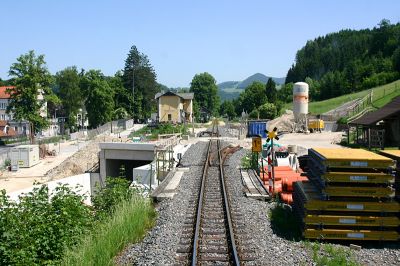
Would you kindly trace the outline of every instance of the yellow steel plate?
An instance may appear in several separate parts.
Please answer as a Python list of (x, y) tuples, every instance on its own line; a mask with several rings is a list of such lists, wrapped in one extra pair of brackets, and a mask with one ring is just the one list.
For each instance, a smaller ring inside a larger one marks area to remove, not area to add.
[(394, 177), (390, 175), (382, 173), (367, 173), (347, 172), (330, 172), (326, 173), (321, 176), (325, 181), (330, 182), (354, 183), (385, 183), (383, 184), (395, 182), (394, 181)]
[(375, 153), (361, 149), (352, 149), (330, 148), (316, 148), (312, 149), (319, 154), (324, 159), (323, 163), (327, 166), (333, 167), (352, 168), (386, 168), (394, 166), (394, 161), (391, 159)]
[(309, 200), (304, 206), (306, 210), (321, 211), (333, 211), (356, 212), (400, 212), (400, 204), (397, 202), (363, 202), (351, 201), (353, 202), (347, 201), (333, 201), (313, 200)]
[(396, 241), (400, 238), (398, 232), (394, 231), (381, 231), (359, 230), (353, 230), (331, 229), (324, 229), (320, 230), (316, 229), (305, 229), (304, 233), (304, 237), (310, 239), (327, 239), (350, 240), (373, 240), (392, 241)]
[(395, 190), (389, 187), (356, 187), (346, 186), (342, 187), (336, 186), (329, 186), (324, 189), (324, 191), (328, 196), (349, 197), (394, 197)]
[(375, 226), (392, 227), (396, 227), (400, 225), (400, 220), (397, 216), (386, 217), (364, 216), (351, 216), (343, 215), (339, 216), (331, 215), (307, 215), (304, 219), (305, 224), (312, 225), (321, 225), (321, 224), (325, 225), (356, 226)]
[(400, 160), (400, 150), (382, 150), (381, 149), (380, 154), (384, 156), (387, 155), (391, 157), (389, 158), (396, 158), (396, 160)]

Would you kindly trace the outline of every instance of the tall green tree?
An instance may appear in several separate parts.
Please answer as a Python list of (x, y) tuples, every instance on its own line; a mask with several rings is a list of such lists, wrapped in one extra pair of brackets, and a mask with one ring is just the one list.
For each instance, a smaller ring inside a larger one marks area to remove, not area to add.
[(276, 103), (277, 99), (277, 94), (276, 85), (272, 78), (269, 78), (266, 84), (266, 89), (265, 87), (266, 94), (268, 101), (268, 102), (272, 103)]
[(125, 89), (124, 85), (123, 84), (123, 75), (122, 71), (118, 71), (113, 77), (109, 77), (107, 80), (109, 85), (114, 92), (115, 93), (114, 100), (115, 105), (115, 109), (113, 113), (113, 120), (116, 119), (124, 119), (128, 117), (128, 116), (132, 117), (131, 113), (132, 109), (131, 105), (130, 105), (133, 101), (132, 93)]
[(198, 117), (198, 111), (200, 106), (205, 108), (210, 111), (212, 115), (217, 115), (219, 108), (220, 100), (218, 94), (218, 89), (216, 81), (212, 75), (206, 72), (197, 74), (193, 77), (190, 87), (190, 92), (194, 92), (194, 98), (195, 116)]
[(240, 105), (240, 109), (244, 110), (245, 112), (249, 113), (256, 109), (260, 106), (266, 103), (268, 99), (267, 98), (265, 92), (265, 85), (262, 83), (258, 82), (254, 82), (249, 86), (240, 94), (239, 99)]
[(67, 118), (67, 127), (71, 128), (76, 125), (76, 117), (78, 113), (80, 108), (82, 108), (84, 101), (81, 91), (80, 86), (80, 77), (76, 66), (71, 66), (73, 67), (68, 67), (61, 71), (57, 72), (56, 77), (56, 85), (58, 89), (58, 93), (61, 100), (62, 106), (60, 113), (60, 115), (62, 110)]
[(114, 109), (114, 91), (110, 87), (103, 74), (98, 70), (91, 70), (84, 74), (81, 82), (81, 86), (83, 90), (85, 98), (85, 104), (88, 115), (89, 123), (91, 127), (96, 127), (112, 120), (113, 113)]
[(232, 119), (236, 116), (235, 107), (232, 101), (228, 100), (227, 100), (223, 102), (222, 103), (220, 106), (220, 110), (219, 112), (221, 116), (225, 116), (225, 115), (229, 118), (227, 119)]
[(394, 66), (395, 71), (399, 72), (400, 74), (400, 45), (394, 52), (392, 56), (393, 68)]
[[(156, 109), (156, 102), (154, 98), (155, 94), (159, 91), (159, 87), (156, 82), (156, 74), (148, 58), (145, 54), (139, 52), (136, 46), (132, 46), (125, 61), (125, 66), (123, 71), (122, 80), (126, 91), (125, 95), (133, 95), (133, 97), (127, 97), (124, 101), (124, 106), (129, 106), (128, 113), (136, 119), (141, 119), (149, 117)], [(134, 87), (134, 96), (132, 92)]]
[(278, 99), (282, 102), (288, 103), (292, 101), (293, 97), (293, 83), (286, 83), (288, 84), (283, 84), (281, 88), (278, 93)]
[(52, 81), (52, 77), (48, 70), (44, 59), (44, 55), (40, 55), (36, 56), (35, 52), (32, 50), (25, 54), (24, 54), (17, 58), (17, 62), (12, 64), (9, 71), (9, 75), (14, 79), (15, 89), (9, 91), (11, 97), (7, 112), (12, 112), (15, 119), (18, 120), (28, 120), (31, 126), (31, 140), (32, 142), (35, 134), (32, 134), (48, 127), (48, 123), (47, 118), (44, 114), (46, 113), (46, 100), (53, 98), (53, 93), (50, 87)]

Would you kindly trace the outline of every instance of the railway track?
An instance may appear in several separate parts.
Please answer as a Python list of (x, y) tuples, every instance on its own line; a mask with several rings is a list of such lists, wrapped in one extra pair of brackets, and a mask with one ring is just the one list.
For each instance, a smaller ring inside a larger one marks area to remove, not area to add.
[(198, 185), (199, 194), (195, 196), (190, 200), (191, 206), (187, 212), (185, 221), (177, 254), (177, 264), (184, 265), (241, 265), (238, 249), (236, 245), (235, 236), (236, 223), (232, 220), (232, 214), (236, 216), (239, 215), (232, 211), (225, 182), (223, 167), (223, 161), (221, 154), (220, 140), (218, 138), (218, 127), (214, 121), (211, 137), (208, 146), (201, 179)]

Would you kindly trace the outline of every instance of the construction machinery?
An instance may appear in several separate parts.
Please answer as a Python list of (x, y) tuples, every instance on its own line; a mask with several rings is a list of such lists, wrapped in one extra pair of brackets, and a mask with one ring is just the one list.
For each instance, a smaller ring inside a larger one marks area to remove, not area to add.
[(308, 121), (308, 129), (311, 133), (316, 132), (322, 132), (324, 129), (324, 121), (321, 119), (313, 119)]

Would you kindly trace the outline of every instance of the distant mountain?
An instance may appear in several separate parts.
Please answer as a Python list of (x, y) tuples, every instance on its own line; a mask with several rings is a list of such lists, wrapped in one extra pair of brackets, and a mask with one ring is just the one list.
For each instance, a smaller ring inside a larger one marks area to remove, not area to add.
[[(269, 78), (269, 77), (265, 75), (260, 73), (256, 73), (242, 81), (228, 81), (217, 84), (219, 91), (219, 95), (222, 101), (227, 100), (229, 100), (237, 98), (243, 90), (254, 82), (256, 81), (259, 82), (266, 84)], [(281, 78), (271, 77), (278, 86), (277, 85), (278, 88), (280, 84), (284, 84), (285, 80), (285, 77)]]
[[(237, 87), (237, 88), (244, 89), (256, 81), (259, 82), (266, 84), (268, 80), (270, 77), (260, 73), (257, 73), (247, 78), (241, 82), (240, 83)], [(285, 82), (285, 78), (279, 78), (271, 77), (275, 83), (279, 84), (283, 84)]]
[(226, 89), (233, 88), (237, 88), (237, 85), (241, 82), (237, 81), (228, 81), (220, 83), (217, 85), (219, 89)]

